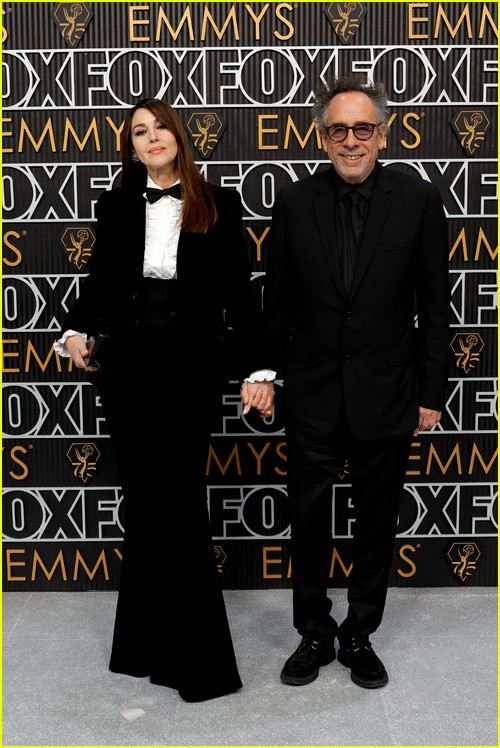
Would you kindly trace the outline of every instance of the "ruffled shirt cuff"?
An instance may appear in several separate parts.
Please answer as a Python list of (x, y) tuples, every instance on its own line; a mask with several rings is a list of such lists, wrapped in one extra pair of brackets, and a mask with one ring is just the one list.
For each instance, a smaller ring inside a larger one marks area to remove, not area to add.
[(262, 370), (253, 371), (249, 377), (244, 379), (244, 382), (248, 383), (252, 383), (264, 381), (272, 381), (276, 378), (277, 372), (267, 369)]
[(53, 346), (56, 352), (62, 357), (71, 357), (66, 347), (65, 343), (67, 338), (71, 336), (78, 335), (82, 338), (86, 344), (88, 340), (87, 334), (71, 330), (67, 330), (60, 339), (54, 342)]

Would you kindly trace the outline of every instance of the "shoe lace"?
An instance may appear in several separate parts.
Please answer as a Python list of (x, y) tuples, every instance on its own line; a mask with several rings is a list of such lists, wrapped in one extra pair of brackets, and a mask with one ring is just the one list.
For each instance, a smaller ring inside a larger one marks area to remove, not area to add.
[(304, 649), (309, 646), (312, 650), (320, 650), (321, 646), (320, 642), (309, 637), (303, 637), (303, 638), (299, 646), (298, 651), (302, 651)]
[(369, 640), (364, 638), (353, 637), (348, 643), (346, 648), (355, 652), (364, 649), (367, 651), (372, 651), (372, 646)]

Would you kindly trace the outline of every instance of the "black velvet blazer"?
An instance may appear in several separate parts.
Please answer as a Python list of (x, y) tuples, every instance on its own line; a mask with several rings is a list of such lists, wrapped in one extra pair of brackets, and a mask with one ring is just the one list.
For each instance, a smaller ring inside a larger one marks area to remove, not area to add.
[[(240, 377), (248, 376), (252, 370), (267, 367), (262, 339), (261, 305), (257, 293), (251, 286), (249, 261), (243, 233), (241, 199), (236, 191), (214, 186), (214, 193), (218, 215), (217, 223), (205, 233), (181, 232), (178, 246), (176, 283), (178, 288), (175, 320), (190, 349), (198, 352), (200, 364), (206, 364), (206, 356), (217, 356), (222, 340), (229, 338), (227, 327), (231, 328), (231, 374)], [(106, 330), (117, 340), (125, 340), (141, 320), (141, 288), (145, 247), (145, 227), (146, 201), (143, 195), (144, 189), (120, 187), (103, 193), (96, 204), (96, 241), (88, 267), (89, 272), (78, 298), (63, 322), (63, 330), (72, 329), (94, 335)]]
[(418, 424), (418, 406), (442, 410), (451, 360), (449, 335), (450, 299), (447, 228), (442, 199), (435, 185), (402, 171), (377, 165), (378, 170), (350, 294), (343, 289), (336, 235), (332, 167), (285, 188), (278, 195), (274, 208), (264, 292), (264, 308), (271, 336), (272, 368), (281, 368), (284, 378), (288, 423), (318, 433), (329, 432), (344, 404), (352, 432), (361, 439), (384, 437), (408, 431)]

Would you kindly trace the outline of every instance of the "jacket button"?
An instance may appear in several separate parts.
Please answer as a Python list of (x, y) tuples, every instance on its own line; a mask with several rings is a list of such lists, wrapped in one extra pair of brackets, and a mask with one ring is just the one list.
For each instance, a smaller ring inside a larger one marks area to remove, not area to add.
[(132, 295), (132, 298), (134, 301), (138, 299), (139, 298), (139, 294), (138, 292), (134, 292)]
[(347, 354), (343, 356), (343, 360), (345, 364), (347, 364), (351, 362), (351, 356)]
[(174, 318), (176, 316), (176, 312), (172, 310), (169, 313), (172, 318)]

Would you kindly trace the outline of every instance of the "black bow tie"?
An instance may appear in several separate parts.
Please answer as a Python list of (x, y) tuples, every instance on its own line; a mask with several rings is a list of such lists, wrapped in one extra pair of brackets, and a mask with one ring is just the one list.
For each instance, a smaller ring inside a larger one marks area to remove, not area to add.
[(175, 184), (169, 188), (165, 189), (146, 187), (146, 198), (150, 203), (154, 203), (159, 200), (164, 196), (168, 195), (177, 199), (181, 199), (181, 188), (180, 184)]

